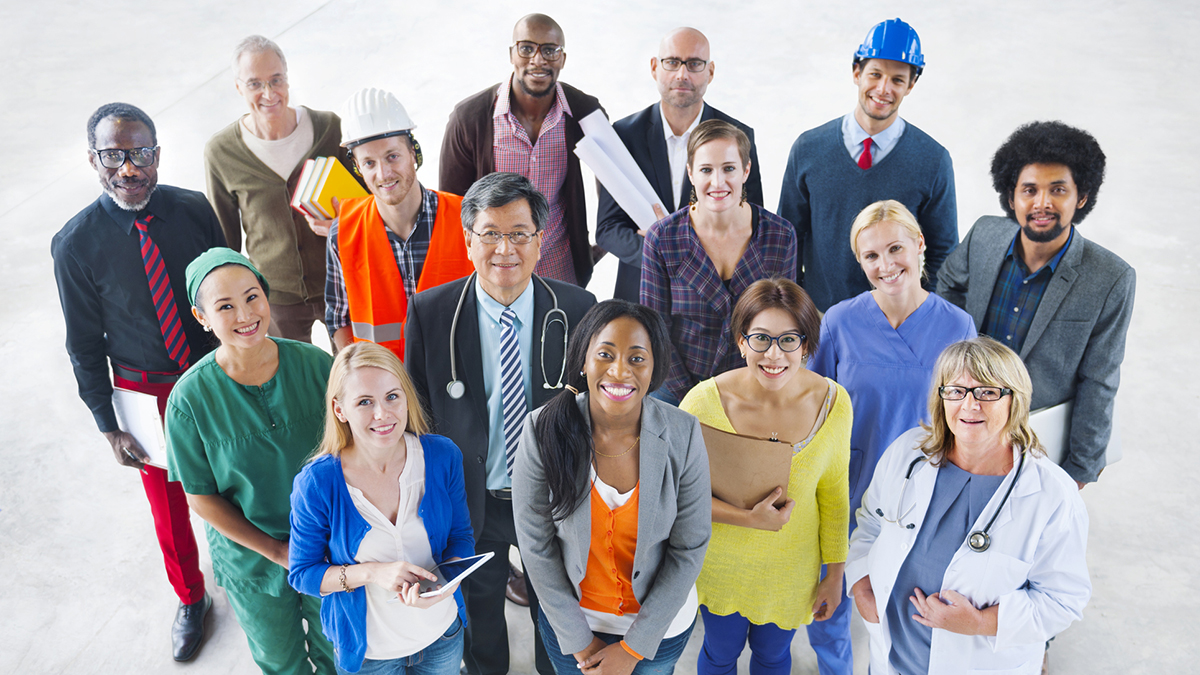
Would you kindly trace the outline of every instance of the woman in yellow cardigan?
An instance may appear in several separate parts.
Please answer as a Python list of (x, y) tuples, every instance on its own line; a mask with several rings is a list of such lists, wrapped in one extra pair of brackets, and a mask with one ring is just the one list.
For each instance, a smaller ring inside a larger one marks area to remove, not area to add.
[[(782, 495), (782, 486), (751, 509), (743, 509), (713, 498), (713, 533), (697, 586), (705, 628), (704, 643), (697, 663), (697, 675), (732, 675), (748, 639), (752, 653), (750, 672), (754, 675), (786, 675), (791, 672), (790, 644), (797, 628), (829, 617), (842, 599), (842, 574), (847, 552), (848, 504), (847, 474), (852, 416), (849, 396), (841, 386), (806, 369), (805, 362), (818, 345), (820, 316), (807, 294), (792, 281), (775, 277), (753, 283), (741, 296), (732, 316), (732, 330), (747, 365), (702, 382), (689, 392), (679, 407), (697, 416), (702, 423), (732, 433), (780, 440), (794, 447), (785, 505), (779, 510), (772, 505)], [(822, 563), (828, 568), (822, 581)]]

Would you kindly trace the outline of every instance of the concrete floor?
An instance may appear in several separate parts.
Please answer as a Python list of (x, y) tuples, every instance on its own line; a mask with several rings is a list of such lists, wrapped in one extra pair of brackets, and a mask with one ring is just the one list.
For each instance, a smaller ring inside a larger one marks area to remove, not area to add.
[[(1091, 515), (1089, 558), (1095, 593), (1084, 618), (1053, 643), (1052, 672), (1070, 674), (1196, 672), (1200, 544), (1185, 513), (1196, 498), (1197, 448), (1181, 428), (1195, 420), (1200, 372), (1192, 341), (1200, 328), (1196, 299), (1200, 230), (1189, 225), (1200, 180), (1200, 141), (1190, 127), (1200, 96), (1190, 73), (1191, 40), (1200, 30), (1196, 4), (1177, 0), (1152, 3), (1084, 2), (927, 3), (864, 0), (853, 5), (806, 0), (705, 4), (685, 19), (679, 3), (648, 0), (636, 3), (378, 2), (295, 0), (88, 3), (74, 2), (0, 3), (1, 105), (0, 232), (8, 245), (0, 249), (0, 360), (6, 373), (0, 408), (0, 440), (9, 459), (0, 466), (0, 636), (0, 673), (254, 673), (243, 635), (219, 589), (208, 641), (194, 662), (178, 666), (169, 657), (169, 627), (175, 608), (137, 476), (116, 464), (75, 392), (50, 265), (49, 238), (98, 193), (95, 175), (85, 162), (84, 120), (98, 105), (115, 99), (135, 103), (155, 117), (163, 149), (160, 182), (203, 190), (201, 148), (210, 135), (243, 111), (227, 64), (235, 42), (256, 32), (277, 39), (289, 57), (292, 103), (336, 110), (351, 92), (366, 85), (395, 91), (421, 126), (416, 132), (427, 153), (423, 181), (435, 185), (441, 134), (453, 103), (506, 75), (510, 25), (526, 11), (550, 11), (565, 27), (569, 60), (562, 79), (598, 96), (615, 119), (645, 106), (657, 97), (646, 65), (664, 31), (684, 21), (708, 33), (718, 69), (707, 100), (756, 127), (768, 208), (776, 206), (786, 153), (798, 133), (848, 111), (855, 101), (849, 73), (850, 56), (871, 23), (899, 14), (921, 30), (928, 70), (904, 105), (903, 115), (943, 143), (955, 159), (961, 232), (980, 215), (1000, 213), (986, 170), (993, 150), (1019, 123), (1035, 119), (1061, 119), (1094, 132), (1109, 157), (1108, 181), (1083, 232), (1131, 262), (1140, 276), (1121, 389), (1125, 458), (1083, 493)], [(509, 606), (515, 624), (513, 672), (531, 672), (528, 619)], [(795, 673), (817, 673), (803, 635), (794, 642)], [(615, 265), (603, 262), (591, 289), (609, 296)], [(693, 674), (699, 629), (678, 670)]]

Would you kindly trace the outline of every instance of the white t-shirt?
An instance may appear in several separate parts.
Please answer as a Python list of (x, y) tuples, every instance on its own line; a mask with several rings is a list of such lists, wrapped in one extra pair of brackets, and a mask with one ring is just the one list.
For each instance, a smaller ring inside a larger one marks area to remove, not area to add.
[(675, 136), (666, 118), (660, 103), (660, 115), (662, 119), (672, 185), (673, 202), (667, 206), (666, 211), (670, 213), (676, 210), (680, 202), (683, 179), (686, 174), (687, 160), (687, 147), (690, 135), (698, 125), (703, 115), (703, 105), (693, 121), (681, 136)]
[[(426, 531), (418, 511), (424, 493), (425, 465), (420, 441), (412, 433), (404, 433), (407, 449), (406, 464), (399, 478), (400, 494), (396, 524), (391, 523), (365, 496), (357, 487), (347, 484), (354, 505), (371, 527), (359, 545), (355, 560), (360, 563), (405, 561), (427, 569), (435, 566)], [(457, 604), (451, 596), (431, 607), (423, 609), (408, 606), (395, 599), (397, 595), (374, 584), (367, 584), (366, 643), (365, 658), (375, 660), (394, 659), (414, 654), (429, 646), (450, 627), (457, 615)]]
[(276, 140), (264, 140), (254, 135), (247, 126), (248, 115), (241, 117), (241, 136), (243, 141), (255, 156), (286, 181), (300, 162), (306, 159), (314, 141), (314, 128), (307, 109), (301, 106), (296, 106), (297, 127), (287, 137)]

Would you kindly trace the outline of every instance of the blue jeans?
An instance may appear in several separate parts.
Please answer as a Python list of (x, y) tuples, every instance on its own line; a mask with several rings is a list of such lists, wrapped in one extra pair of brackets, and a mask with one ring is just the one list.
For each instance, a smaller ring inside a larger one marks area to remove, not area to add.
[[(424, 649), (412, 655), (388, 660), (376, 660), (366, 659), (356, 675), (458, 675), (463, 653), (463, 624), (457, 616), (454, 621), (444, 634)], [(353, 675), (339, 666), (336, 671), (341, 675)]]
[[(680, 635), (661, 640), (654, 659), (644, 659), (638, 662), (631, 675), (671, 675), (674, 671), (674, 667), (690, 637), (695, 625), (695, 621)], [(554, 631), (544, 612), (539, 611), (539, 624), (543, 641), (557, 675), (579, 675), (578, 663), (572, 654), (563, 654)], [(601, 640), (610, 645), (621, 641), (623, 636), (604, 633), (595, 633)]]
[(748, 640), (752, 654), (749, 669), (750, 675), (788, 675), (791, 671), (791, 661), (790, 646), (796, 631), (783, 629), (772, 623), (761, 625), (754, 624), (738, 613), (725, 616), (711, 614), (703, 604), (700, 609), (705, 628), (704, 641), (697, 662), (697, 675), (736, 675), (738, 659)]

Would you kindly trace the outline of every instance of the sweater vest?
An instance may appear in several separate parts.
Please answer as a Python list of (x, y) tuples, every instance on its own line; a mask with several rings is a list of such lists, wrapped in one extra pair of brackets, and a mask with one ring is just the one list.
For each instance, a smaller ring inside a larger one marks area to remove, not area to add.
[[(354, 342), (370, 341), (390, 349), (402, 360), (404, 356), (404, 329), (408, 299), (397, 261), (387, 235), (387, 227), (379, 213), (374, 195), (346, 200), (341, 207), (338, 229), (338, 244)], [(430, 237), (429, 247), (417, 286), (418, 292), (470, 275), (475, 270), (468, 257), (461, 224), (461, 197), (438, 191), (438, 206)]]

